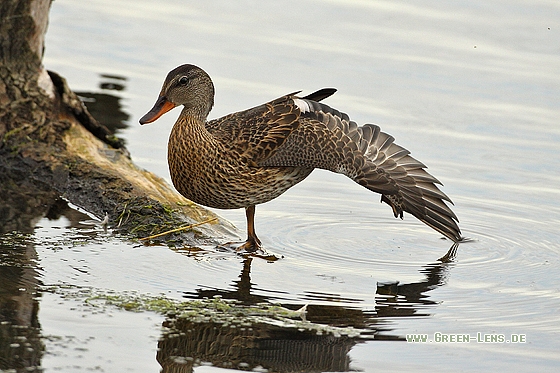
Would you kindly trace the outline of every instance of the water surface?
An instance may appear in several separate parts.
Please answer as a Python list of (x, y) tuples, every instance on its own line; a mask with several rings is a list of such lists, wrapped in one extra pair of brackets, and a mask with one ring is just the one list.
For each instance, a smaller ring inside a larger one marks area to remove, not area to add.
[[(165, 156), (167, 137), (179, 111), (171, 112), (150, 126), (138, 126), (138, 119), (153, 105), (167, 71), (183, 63), (197, 63), (213, 77), (217, 93), (212, 118), (244, 109), (296, 90), (308, 92), (324, 87), (338, 87), (338, 93), (326, 101), (360, 123), (375, 122), (429, 167), (429, 171), (446, 185), (442, 188), (454, 201), (462, 232), (474, 241), (460, 246), (454, 263), (438, 262), (452, 244), (410, 216), (401, 221), (393, 218), (389, 208), (379, 203), (379, 197), (342, 176), (318, 171), (276, 200), (257, 207), (256, 229), (267, 250), (282, 258), (278, 261), (250, 260), (218, 251), (189, 256), (185, 251), (133, 244), (104, 232), (89, 217), (67, 207), (61, 214), (35, 218), (19, 250), (29, 256), (29, 278), (37, 283), (166, 296), (175, 299), (214, 297), (234, 298), (250, 304), (259, 302), (280, 303), (293, 310), (308, 303), (310, 321), (363, 328), (360, 338), (344, 337), (331, 341), (339, 357), (331, 366), (295, 357), (278, 366), (258, 354), (267, 348), (244, 350), (246, 361), (237, 360), (238, 354), (195, 354), (184, 341), (182, 356), (194, 359), (194, 372), (220, 372), (226, 368), (288, 370), (307, 361), (312, 370), (505, 371), (555, 371), (559, 368), (560, 255), (560, 126), (560, 5), (549, 1), (421, 2), (372, 1), (206, 2), (100, 1), (86, 4), (60, 0), (53, 3), (44, 64), (67, 78), (71, 87), (91, 100), (107, 99), (120, 113), (116, 125), (137, 164), (169, 180)], [(160, 327), (174, 322), (151, 312), (132, 313), (110, 308), (100, 313), (58, 293), (44, 292), (34, 298), (45, 350), (39, 361), (46, 371), (160, 371), (165, 336)], [(270, 339), (296, 350), (315, 348), (319, 356), (334, 355), (323, 349), (328, 340), (267, 329)], [(435, 332), (473, 336), (470, 343), (405, 343), (407, 334), (427, 334), (433, 342)], [(525, 335), (526, 343), (477, 343), (476, 335)], [(243, 211), (216, 211), (237, 225), (243, 238), (245, 226)], [(200, 345), (212, 344), (207, 329), (196, 329)], [(266, 345), (284, 358), (290, 354), (278, 344)]]

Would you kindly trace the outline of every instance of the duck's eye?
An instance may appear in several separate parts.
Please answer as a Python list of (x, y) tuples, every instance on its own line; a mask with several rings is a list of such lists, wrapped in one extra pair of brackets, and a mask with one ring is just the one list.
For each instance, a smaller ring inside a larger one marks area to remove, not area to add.
[(188, 83), (188, 77), (184, 76), (180, 78), (178, 82), (180, 83), (178, 84), (185, 85)]

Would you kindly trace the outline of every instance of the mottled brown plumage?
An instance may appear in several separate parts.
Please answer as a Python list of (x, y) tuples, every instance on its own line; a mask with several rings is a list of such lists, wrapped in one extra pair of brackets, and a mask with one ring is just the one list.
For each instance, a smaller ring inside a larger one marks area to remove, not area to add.
[(248, 222), (248, 238), (243, 249), (255, 249), (261, 245), (254, 231), (254, 206), (276, 198), (309, 175), (315, 167), (343, 174), (370, 190), (381, 194), (381, 201), (391, 205), (395, 217), (403, 217), (403, 212), (408, 212), (455, 242), (461, 240), (458, 219), (445, 202), (450, 200), (435, 184), (442, 184), (425, 170), (426, 166), (409, 155), (409, 151), (394, 143), (393, 137), (381, 131), (378, 126), (370, 124), (359, 126), (345, 114), (319, 102), (334, 93), (335, 89), (324, 89), (303, 97), (298, 97), (296, 92), (251, 109), (235, 113), (210, 121), (206, 121), (214, 101), (214, 86), (209, 76), (201, 69), (193, 65), (182, 65), (168, 73), (156, 105), (139, 121), (143, 124), (152, 122), (174, 107), (184, 105), (183, 110), (172, 130), (168, 146), (168, 160), (173, 184), (182, 195), (199, 204), (222, 209), (245, 208)]

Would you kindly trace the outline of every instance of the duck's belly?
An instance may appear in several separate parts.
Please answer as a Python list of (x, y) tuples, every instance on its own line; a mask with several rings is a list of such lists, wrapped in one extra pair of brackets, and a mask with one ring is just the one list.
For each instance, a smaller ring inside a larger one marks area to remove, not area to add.
[(233, 209), (246, 207), (263, 203), (276, 198), (293, 186), (307, 177), (313, 169), (309, 168), (289, 167), (278, 168), (274, 167), (260, 168), (246, 168), (241, 172), (233, 172), (229, 173), (215, 168), (211, 170), (207, 169), (203, 176), (196, 175), (186, 172), (188, 170), (171, 170), (171, 175), (174, 186), (183, 196), (192, 201), (205, 206), (222, 209)]

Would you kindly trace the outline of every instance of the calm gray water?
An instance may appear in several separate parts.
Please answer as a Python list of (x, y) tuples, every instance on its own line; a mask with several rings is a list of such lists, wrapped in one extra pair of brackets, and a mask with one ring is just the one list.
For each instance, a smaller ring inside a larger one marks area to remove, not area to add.
[[(343, 346), (346, 363), (319, 370), (402, 371), (557, 371), (560, 366), (560, 232), (560, 3), (549, 1), (300, 1), (166, 1), (115, 1), (77, 2), (57, 0), (52, 5), (44, 65), (66, 77), (75, 91), (112, 95), (125, 113), (121, 130), (135, 163), (167, 179), (166, 148), (168, 134), (179, 112), (174, 110), (150, 126), (138, 126), (138, 119), (153, 105), (167, 71), (186, 62), (203, 67), (213, 78), (217, 93), (212, 118), (244, 109), (296, 90), (308, 92), (324, 87), (338, 87), (338, 93), (326, 101), (360, 123), (375, 122), (429, 167), (430, 172), (445, 184), (443, 189), (453, 200), (463, 234), (474, 241), (460, 245), (455, 262), (446, 265), (436, 261), (450, 248), (450, 243), (409, 215), (402, 221), (393, 218), (389, 207), (379, 204), (379, 197), (339, 175), (318, 171), (276, 200), (257, 207), (256, 229), (267, 250), (284, 258), (272, 263), (257, 259), (248, 263), (232, 254), (214, 252), (193, 257), (166, 248), (133, 245), (95, 227), (90, 217), (68, 210), (59, 217), (38, 221), (29, 247), (36, 252), (40, 280), (47, 285), (68, 285), (124, 293), (163, 294), (175, 300), (217, 294), (241, 299), (248, 294), (256, 299), (292, 306), (329, 307), (359, 314), (370, 336)], [(46, 347), (41, 363), (46, 372), (99, 370), (103, 371), (158, 372), (161, 368), (155, 357), (164, 317), (147, 312), (135, 313), (116, 310), (96, 313), (77, 301), (45, 292), (39, 299), (39, 320)], [(436, 343), (435, 333), (471, 335), (524, 335), (526, 343)], [(234, 223), (244, 237), (245, 219), (242, 210), (216, 211)], [(407, 334), (427, 334), (432, 343), (404, 343)], [(194, 372), (221, 372), (226, 369), (202, 364)], [(118, 91), (106, 82), (119, 83)]]

